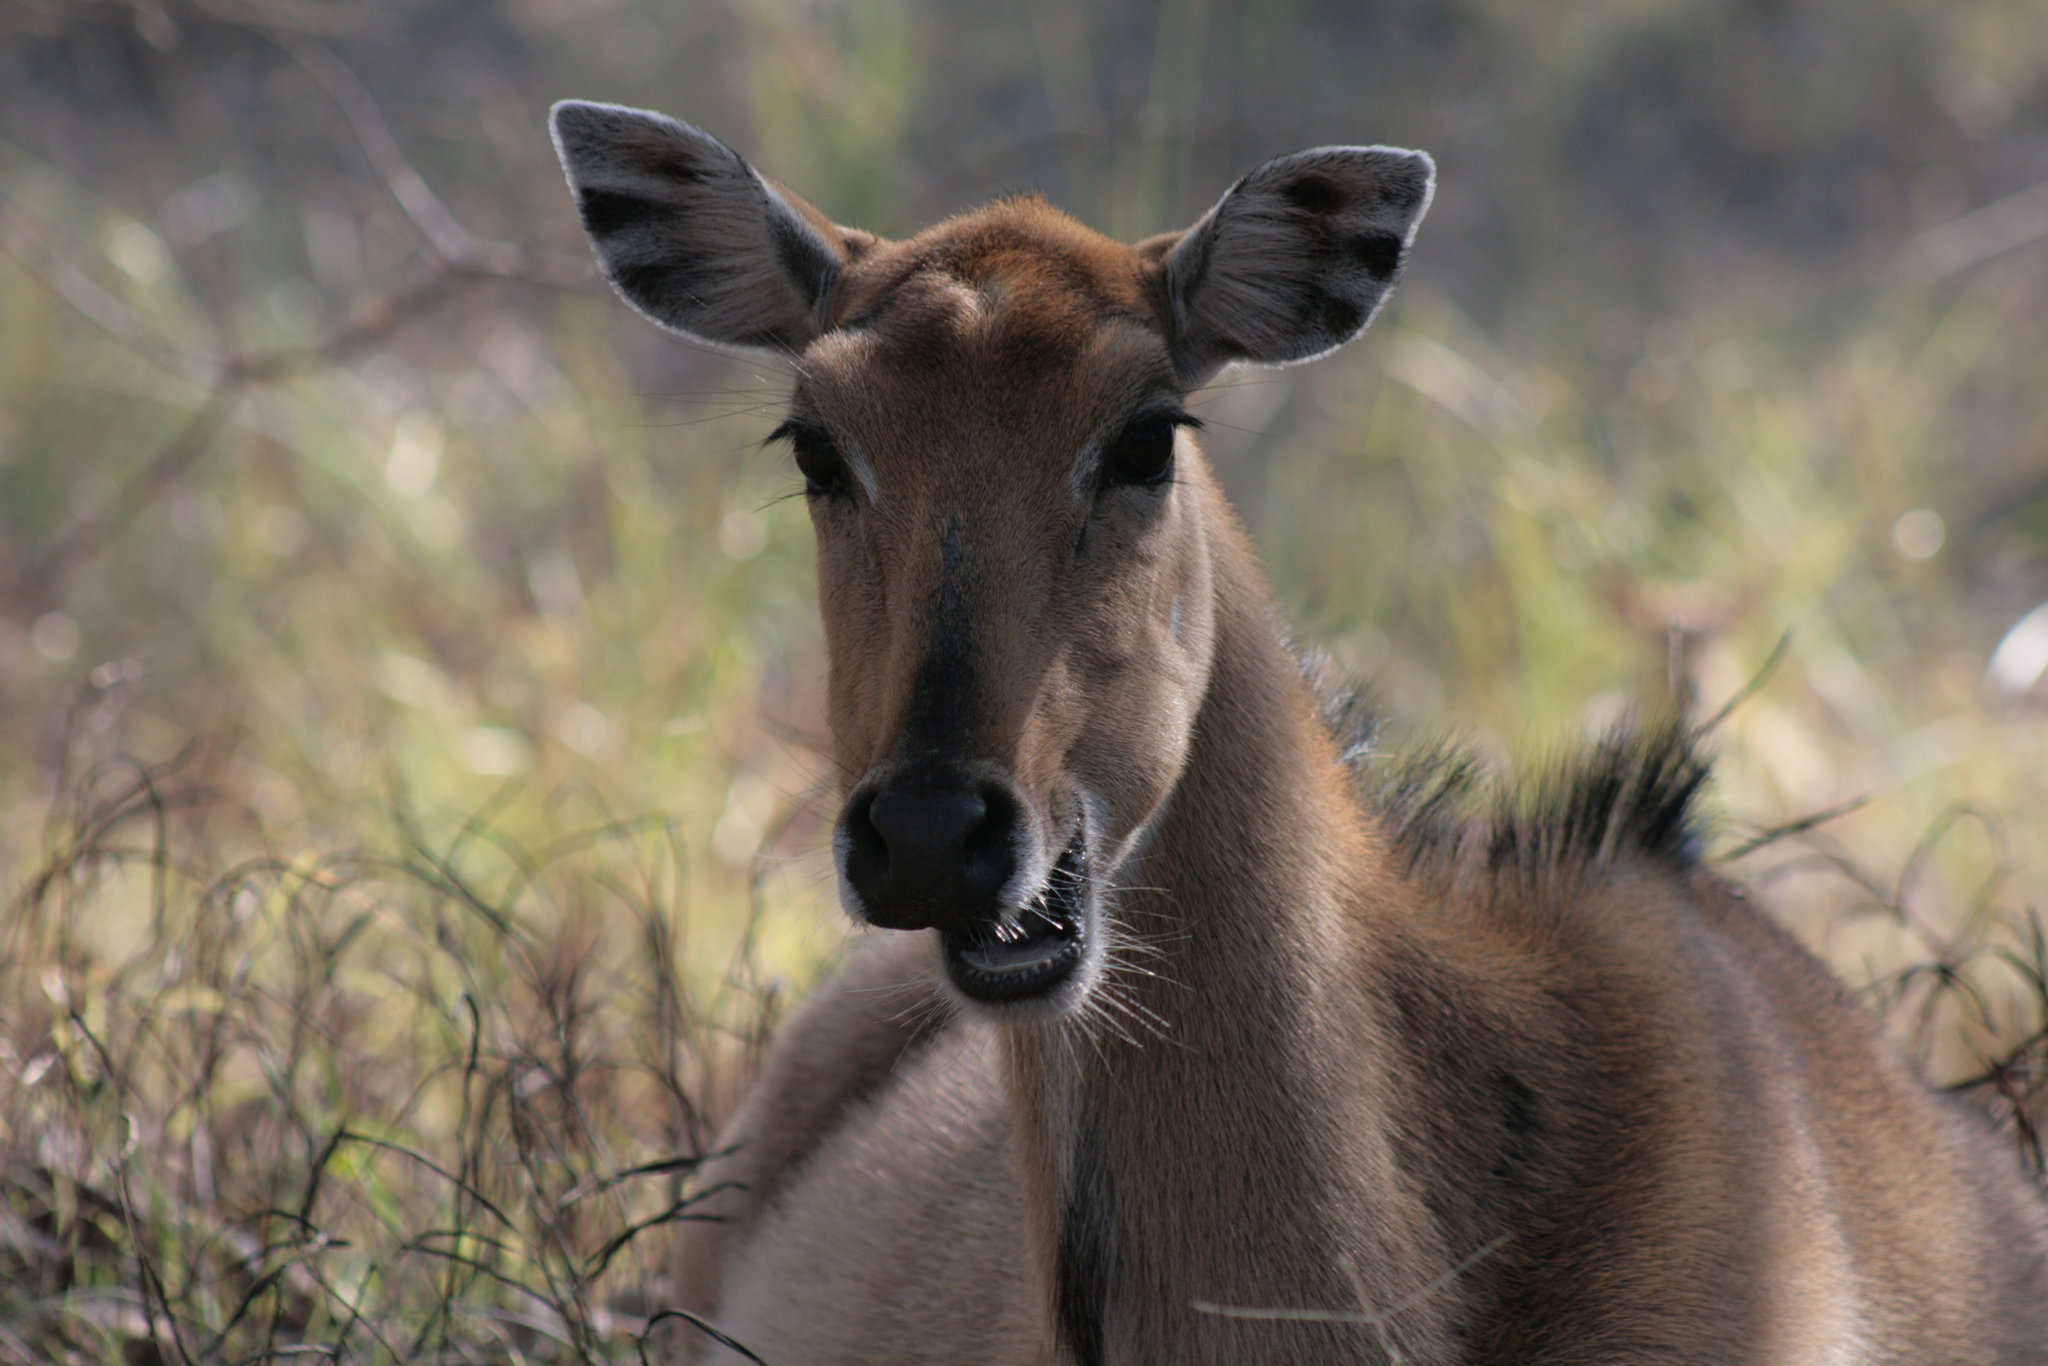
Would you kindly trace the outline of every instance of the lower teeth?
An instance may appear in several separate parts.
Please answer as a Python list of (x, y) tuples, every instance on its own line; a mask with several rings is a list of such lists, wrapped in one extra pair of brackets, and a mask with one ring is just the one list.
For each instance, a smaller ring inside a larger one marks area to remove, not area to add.
[[(1056, 978), (1079, 952), (1082, 935), (1081, 921), (1066, 910), (1080, 888), (1080, 860), (1072, 851), (1060, 859), (1056, 872), (1068, 880), (1046, 889), (1033, 905), (1022, 910), (1014, 920), (979, 926), (975, 930), (947, 937), (946, 953), (966, 976), (961, 981), (974, 995), (981, 992), (970, 985), (977, 976), (992, 999), (1007, 999), (1003, 994), (1036, 992), (1039, 980)], [(1055, 912), (1046, 901), (1063, 908)]]
[(963, 949), (962, 955), (971, 965), (986, 971), (1013, 971), (1032, 967), (1054, 956), (1066, 946), (1064, 940), (1046, 939), (1003, 944), (978, 944)]

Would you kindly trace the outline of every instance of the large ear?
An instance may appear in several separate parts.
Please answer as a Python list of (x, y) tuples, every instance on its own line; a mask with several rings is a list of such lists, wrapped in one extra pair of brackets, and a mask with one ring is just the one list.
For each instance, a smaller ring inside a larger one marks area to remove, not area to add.
[(707, 133), (657, 113), (598, 103), (567, 101), (554, 105), (551, 121), (554, 141), (604, 276), (634, 308), (667, 328), (715, 344), (788, 353), (800, 350), (820, 333), (834, 280), (850, 254), (850, 239), (814, 209), (761, 177), (737, 154)]
[(1414, 232), (1433, 195), (1434, 163), (1423, 153), (1376, 146), (1316, 148), (1271, 160), (1243, 178), (1166, 252), (1162, 272), (1172, 315), (1174, 358), (1184, 380), (1197, 384), (1231, 361), (1283, 364), (1312, 359), (1348, 341), (1365, 329), (1399, 274)]

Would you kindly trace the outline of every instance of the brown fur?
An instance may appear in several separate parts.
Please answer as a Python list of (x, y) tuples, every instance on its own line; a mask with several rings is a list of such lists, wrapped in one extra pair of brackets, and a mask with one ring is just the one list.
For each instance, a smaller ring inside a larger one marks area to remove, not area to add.
[[(2005, 1151), (1898, 1062), (1870, 1018), (1810, 956), (1693, 856), (1689, 805), (1705, 774), (1682, 727), (1643, 727), (1490, 814), (1470, 812), (1456, 764), (1348, 766), (1286, 641), (1251, 548), (1185, 431), (1170, 484), (1144, 490), (1088, 481), (1122, 425), (1147, 404), (1176, 399), (1227, 359), (1300, 359), (1364, 327), (1428, 198), (1413, 157), (1380, 149), (1322, 149), (1261, 167), (1187, 235), (1123, 248), (1034, 199), (1005, 200), (897, 244), (848, 235), (831, 242), (840, 266), (807, 302), (771, 290), (779, 343), (801, 353), (792, 413), (836, 443), (849, 482), (814, 495), (835, 753), (848, 782), (941, 753), (1022, 793), (1024, 839), (1044, 863), (1077, 828), (1088, 835), (1107, 949), (1063, 1010), (984, 1008), (949, 991), (931, 930), (874, 935), (787, 1028), (705, 1182), (723, 1222), (692, 1226), (679, 1261), (682, 1300), (778, 1366), (822, 1362), (1186, 1363), (1207, 1362), (2048, 1362), (2048, 1219)], [(718, 315), (664, 319), (713, 340), (745, 345), (752, 331), (722, 295)], [(567, 106), (586, 146), (613, 124), (646, 134), (627, 111)]]

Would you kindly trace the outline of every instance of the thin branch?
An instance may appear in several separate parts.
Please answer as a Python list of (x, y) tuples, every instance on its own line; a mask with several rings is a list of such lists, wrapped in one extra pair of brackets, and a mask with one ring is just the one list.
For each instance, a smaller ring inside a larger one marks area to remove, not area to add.
[[(581, 1272), (584, 1281), (593, 1280), (604, 1273), (618, 1253), (647, 1230), (675, 1223), (701, 1222), (716, 1223), (730, 1222), (726, 1216), (692, 1214), (688, 1208), (712, 1192), (699, 1192), (674, 1202), (662, 1212), (631, 1223), (608, 1239), (599, 1250), (590, 1256)], [(721, 1183), (721, 1188), (732, 1183)]]
[[(145, 509), (184, 477), (220, 433), (244, 390), (338, 362), (385, 338), (472, 280), (507, 280), (553, 289), (588, 290), (593, 270), (583, 259), (473, 237), (448, 211), (402, 155), (392, 134), (360, 80), (328, 49), (310, 38), (275, 38), (341, 106), (376, 173), (423, 239), (430, 263), (411, 283), (356, 305), (347, 321), (309, 344), (220, 360), (182, 352), (154, 338), (136, 314), (47, 249), (46, 237), (19, 211), (0, 203), (0, 245), (60, 299), (114, 338), (175, 373), (190, 379), (211, 371), (210, 389), (200, 406), (103, 507), (82, 516), (61, 532), (16, 576), (16, 586), (33, 605), (48, 601), (65, 575), (99, 553)], [(47, 272), (36, 266), (37, 257), (51, 258)]]
[(1713, 715), (1698, 728), (1701, 735), (1711, 733), (1726, 721), (1730, 715), (1764, 686), (1774, 674), (1787, 654), (1792, 640), (1792, 632), (1788, 629), (1780, 637), (1761, 666)]
[(318, 83), (347, 117), (359, 145), (396, 205), (417, 230), (438, 265), (450, 266), (468, 257), (475, 241), (440, 201), (402, 154), (396, 139), (362, 81), (326, 45), (307, 37), (277, 37), (273, 39)]
[(647, 1366), (647, 1341), (654, 1328), (665, 1319), (679, 1319), (693, 1326), (723, 1347), (740, 1355), (759, 1366), (768, 1366), (765, 1361), (737, 1340), (718, 1329), (704, 1318), (690, 1311), (672, 1308), (663, 1310), (648, 1319), (637, 1344), (638, 1355), (643, 1366)]
[(370, 166), (402, 214), (414, 226), (433, 263), (461, 273), (522, 280), (557, 288), (588, 288), (594, 271), (582, 257), (542, 251), (474, 237), (436, 196), (416, 168), (406, 158), (388, 124), (364, 83), (330, 48), (314, 39), (275, 37), (275, 41), (319, 84), (344, 114)]
[(203, 383), (217, 368), (217, 362), (208, 357), (194, 355), (155, 333), (133, 310), (60, 255), (44, 228), (25, 210), (0, 199), (0, 248), (50, 293), (109, 336), (166, 371), (181, 378)]
[(339, 1136), (347, 1141), (359, 1143), (407, 1158), (437, 1175), (468, 1197), (503, 1225), (516, 1228), (518, 1223), (473, 1186), (424, 1155), (397, 1143), (382, 1139), (357, 1131), (344, 1129)]
[(1716, 856), (1715, 863), (1731, 863), (1771, 844), (1802, 834), (1826, 823), (1859, 810), (1871, 800), (1868, 795), (1854, 797), (1839, 804), (1791, 821), (1759, 831), (1750, 838), (1732, 849)]
[(203, 455), (226, 422), (241, 391), (240, 382), (228, 380), (216, 385), (201, 406), (144, 462), (142, 468), (100, 509), (82, 516), (54, 538), (20, 573), (18, 583), (33, 601), (48, 596), (62, 577), (79, 563), (95, 556), (152, 502), (180, 480)]
[(1929, 282), (1952, 276), (2048, 235), (2048, 181), (2044, 181), (1925, 231), (1911, 240), (1901, 258), (1903, 271), (1910, 276)]

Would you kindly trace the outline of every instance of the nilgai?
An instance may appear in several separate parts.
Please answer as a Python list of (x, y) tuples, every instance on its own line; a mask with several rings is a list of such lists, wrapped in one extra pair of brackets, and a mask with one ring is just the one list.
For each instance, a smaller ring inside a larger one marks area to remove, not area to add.
[[(1640, 723), (1523, 790), (1473, 802), (1458, 764), (1355, 756), (1297, 657), (1252, 549), (1196, 444), (1187, 398), (1226, 365), (1303, 362), (1359, 335), (1394, 284), (1434, 186), (1426, 155), (1383, 147), (1326, 146), (1271, 160), (1242, 178), (1191, 228), (1123, 246), (1031, 196), (1003, 199), (898, 242), (837, 225), (697, 128), (620, 106), (565, 102), (554, 111), (555, 140), (603, 274), (637, 310), (690, 339), (781, 356), (796, 378), (783, 424), (815, 526), (833, 756), (845, 787), (834, 839), (840, 899), (873, 932), (787, 1026), (724, 1141), (680, 1253), (678, 1302), (773, 1366), (998, 1363), (2012, 1363), (2048, 1361), (2048, 1220), (2012, 1155), (1978, 1121), (1916, 1079), (1839, 982), (1701, 858), (1692, 811), (1707, 769), (1685, 723)], [(742, 1360), (694, 1330), (685, 1352)]]

